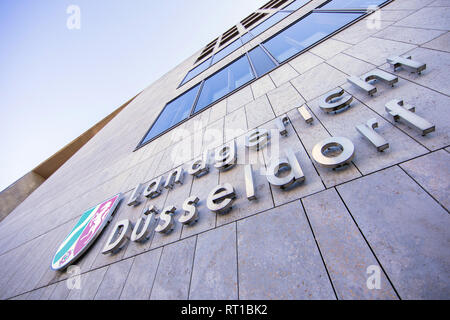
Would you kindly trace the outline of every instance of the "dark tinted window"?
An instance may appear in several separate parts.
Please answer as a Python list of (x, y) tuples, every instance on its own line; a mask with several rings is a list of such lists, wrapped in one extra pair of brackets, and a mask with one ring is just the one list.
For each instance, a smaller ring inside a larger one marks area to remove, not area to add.
[(197, 104), (195, 108), (195, 112), (199, 111), (236, 89), (245, 84), (254, 78), (249, 62), (246, 55), (244, 55), (207, 79), (205, 81)]
[(162, 133), (168, 129), (174, 126), (183, 120), (187, 118), (190, 114), (191, 109), (193, 105), (199, 89), (199, 84), (179, 97), (172, 101), (167, 104), (162, 112), (157, 119), (144, 139), (141, 144), (143, 144), (148, 141)]
[(324, 38), (333, 32), (361, 16), (364, 13), (312, 13), (301, 20), (300, 20), (275, 36), (263, 43), (265, 47), (280, 63), (293, 56), (311, 45)]
[(258, 77), (273, 69), (276, 65), (275, 64), (265, 52), (258, 46), (249, 52), (250, 60), (251, 60)]

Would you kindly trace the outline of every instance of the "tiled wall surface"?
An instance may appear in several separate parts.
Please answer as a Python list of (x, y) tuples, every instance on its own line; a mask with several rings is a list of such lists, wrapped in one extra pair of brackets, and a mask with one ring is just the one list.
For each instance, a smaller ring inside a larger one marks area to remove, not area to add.
[[(66, 163), (0, 224), (0, 298), (7, 299), (427, 299), (450, 297), (450, 154), (449, 78), (450, 61), (450, 0), (396, 0), (381, 9), (380, 14), (363, 19), (261, 78), (137, 151), (133, 150), (165, 104), (182, 91), (175, 89), (192, 65), (197, 53), (149, 87)], [(174, 204), (177, 208), (176, 219), (180, 216), (182, 203), (191, 194), (199, 197), (199, 222), (191, 227), (175, 223), (175, 228), (169, 235), (153, 234), (150, 240), (142, 244), (129, 242), (117, 255), (103, 255), (101, 251), (111, 231), (110, 225), (77, 264), (81, 269), (81, 290), (68, 290), (67, 283), (68, 274), (52, 271), (50, 263), (55, 251), (84, 210), (119, 192), (128, 197), (136, 184), (146, 182), (190, 161), (207, 149), (212, 149), (234, 139), (238, 150), (238, 160), (248, 157), (262, 159), (253, 166), (257, 200), (249, 202), (245, 195), (244, 166), (240, 164), (228, 171), (220, 172), (214, 168), (205, 176), (196, 179), (186, 173), (184, 183), (136, 207), (120, 206), (112, 222), (127, 218), (135, 224), (146, 204), (154, 204), (159, 208)], [(285, 191), (273, 187), (260, 172), (268, 165), (268, 150), (245, 152), (244, 134), (252, 128), (276, 128), (275, 118), (285, 113), (289, 116), (288, 136), (279, 138), (281, 151), (288, 147), (294, 150), (306, 177), (305, 182)], [(393, 87), (377, 82), (378, 93), (371, 97), (347, 82), (348, 75), (361, 75), (376, 68), (394, 73), (385, 58), (404, 54), (411, 55), (413, 59), (427, 63), (427, 68), (420, 76), (400, 69), (395, 72), (400, 81)], [(310, 155), (314, 145), (328, 136), (346, 136), (355, 144), (356, 156), (349, 166), (335, 171), (317, 166)], [(416, 113), (436, 125), (436, 131), (425, 136), (392, 118), (385, 110), (385, 103), (398, 98), (416, 107)], [(217, 216), (206, 208), (206, 198), (214, 186), (228, 182), (234, 186), (237, 196), (231, 213)], [(318, 102), (321, 96), (338, 86), (355, 97), (350, 109), (336, 114), (321, 112)], [(380, 125), (377, 130), (390, 144), (390, 148), (380, 153), (354, 129), (364, 122), (375, 117)], [(369, 290), (367, 268), (372, 265), (381, 267), (381, 289)], [(213, 68), (217, 70), (247, 49), (281, 29), (277, 25)], [(285, 26), (322, 2), (313, 2), (281, 23)], [(315, 120), (307, 125), (296, 109), (306, 104)], [(368, 24), (378, 24), (377, 28), (367, 28)]]

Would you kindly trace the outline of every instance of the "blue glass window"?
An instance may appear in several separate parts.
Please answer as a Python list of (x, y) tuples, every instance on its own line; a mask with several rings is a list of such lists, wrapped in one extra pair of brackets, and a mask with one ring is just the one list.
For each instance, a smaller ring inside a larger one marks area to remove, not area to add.
[(273, 15), (254, 28), (250, 30), (250, 33), (255, 37), (257, 36), (271, 27), (283, 19), (288, 15), (291, 13), (287, 12), (278, 12)]
[(322, 9), (360, 9), (358, 8), (366, 9), (370, 6), (378, 6), (382, 4), (388, 0), (334, 0), (330, 2), (319, 8)]
[(211, 63), (212, 57), (211, 57), (196, 67), (189, 71), (183, 80), (181, 84), (182, 85), (198, 75), (199, 74), (201, 73), (209, 67)]
[(242, 36), (241, 39), (243, 44), (245, 44), (254, 38), (254, 36), (248, 32)]
[(244, 85), (248, 82), (255, 78), (253, 74), (248, 60), (246, 54), (205, 80), (203, 87), (196, 106), (194, 112), (197, 112), (205, 108), (209, 105), (236, 89)]
[(152, 139), (180, 122), (185, 119), (189, 116), (196, 97), (200, 86), (199, 84), (182, 95), (167, 104), (164, 109), (158, 117), (145, 137), (141, 143), (141, 145)]
[(292, 2), (292, 3), (283, 9), (284, 10), (289, 10), (294, 11), (298, 9), (310, 1), (311, 0), (299, 0)]
[(264, 42), (264, 46), (276, 59), (280, 63), (295, 55), (303, 50), (354, 20), (364, 14), (363, 12), (351, 13), (324, 13), (312, 13), (284, 30), (268, 40)]
[(266, 73), (271, 70), (276, 66), (275, 64), (265, 52), (258, 46), (252, 50), (248, 53), (251, 61), (256, 72), (258, 77)]
[(215, 54), (213, 58), (213, 62), (212, 63), (214, 64), (221, 60), (228, 55), (237, 49), (242, 45), (240, 38), (239, 38), (233, 42), (220, 51)]

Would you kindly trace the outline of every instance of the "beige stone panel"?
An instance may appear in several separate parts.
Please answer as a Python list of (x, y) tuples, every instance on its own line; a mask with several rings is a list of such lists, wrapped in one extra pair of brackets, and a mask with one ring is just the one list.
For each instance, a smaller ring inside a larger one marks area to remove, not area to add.
[(248, 129), (253, 129), (270, 120), (274, 118), (275, 116), (271, 106), (266, 95), (261, 97), (246, 105), (245, 108), (247, 117)]
[(351, 47), (351, 45), (341, 41), (333, 39), (329, 39), (324, 42), (323, 42), (308, 51), (318, 56), (323, 59), (327, 60), (333, 57), (337, 54)]
[(269, 73), (270, 78), (272, 79), (276, 87), (278, 87), (299, 75), (298, 74), (298, 72), (288, 64), (284, 64)]
[(269, 92), (267, 95), (276, 116), (279, 116), (294, 108), (299, 106), (305, 102), (301, 95), (298, 93), (291, 83), (287, 83)]
[(303, 97), (307, 101), (311, 100), (329, 91), (346, 82), (346, 75), (338, 70), (325, 63), (322, 63), (296, 78), (291, 81), (293, 86), (298, 90)]
[(250, 86), (246, 86), (233, 94), (227, 98), (227, 113), (229, 114), (233, 112), (248, 103), (253, 100), (253, 94)]
[(304, 73), (310, 69), (323, 62), (324, 60), (321, 58), (307, 51), (303, 53), (289, 62), (290, 65), (300, 74)]
[(386, 62), (386, 59), (392, 56), (401, 55), (406, 53), (416, 47), (415, 45), (389, 40), (382, 39), (378, 38), (371, 37), (344, 51), (345, 53), (354, 57), (362, 60), (369, 63), (379, 66)]
[(275, 86), (270, 76), (266, 75), (252, 83), (251, 86), (255, 99), (256, 99), (265, 94), (273, 89), (275, 89)]

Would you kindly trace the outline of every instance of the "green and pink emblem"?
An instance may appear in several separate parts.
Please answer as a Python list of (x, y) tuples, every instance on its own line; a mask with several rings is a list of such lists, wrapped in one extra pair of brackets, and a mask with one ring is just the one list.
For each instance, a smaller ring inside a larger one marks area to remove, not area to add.
[(84, 212), (80, 219), (60, 246), (57, 251), (52, 261), (51, 268), (54, 270), (61, 270), (67, 267), (83, 254), (94, 242), (107, 224), (121, 198), (121, 194), (117, 194), (117, 195)]

